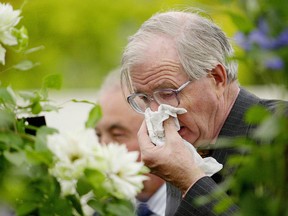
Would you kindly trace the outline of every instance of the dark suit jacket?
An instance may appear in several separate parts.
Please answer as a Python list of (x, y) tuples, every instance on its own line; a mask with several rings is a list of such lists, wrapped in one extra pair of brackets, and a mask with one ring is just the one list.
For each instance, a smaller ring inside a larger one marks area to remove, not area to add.
[[(212, 191), (218, 187), (220, 187), (216, 184), (221, 182), (223, 177), (221, 174), (217, 173), (211, 177), (206, 177), (202, 178), (193, 185), (187, 193), (183, 200), (180, 191), (171, 184), (167, 183), (167, 201), (166, 216), (210, 216), (215, 215), (212, 211), (213, 206), (213, 202), (203, 206), (196, 208), (192, 203), (196, 196), (211, 194)], [(248, 124), (244, 122), (244, 114), (251, 106), (259, 104), (264, 106), (268, 109), (272, 111), (276, 108), (280, 101), (274, 100), (263, 100), (243, 89), (241, 89), (237, 98), (222, 128), (220, 132), (219, 137), (231, 137), (244, 136), (248, 137), (251, 133), (255, 126)], [(236, 152), (234, 149), (230, 148), (224, 149), (215, 149), (212, 154), (215, 159), (225, 167), (225, 164), (228, 156)], [(233, 212), (237, 211), (238, 207), (234, 205), (222, 215), (232, 215)], [(215, 200), (223, 199), (228, 194), (223, 194), (222, 198), (217, 197)]]

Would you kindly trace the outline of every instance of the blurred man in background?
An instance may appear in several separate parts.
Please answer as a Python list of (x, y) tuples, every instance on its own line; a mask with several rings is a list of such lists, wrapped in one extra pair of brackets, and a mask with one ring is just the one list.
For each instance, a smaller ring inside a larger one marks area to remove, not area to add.
[[(144, 116), (138, 113), (134, 112), (127, 102), (126, 102), (121, 88), (120, 79), (120, 71), (116, 70), (108, 75), (101, 88), (99, 94), (99, 101), (102, 111), (102, 116), (96, 127), (96, 132), (102, 145), (112, 142), (116, 142), (120, 144), (126, 144), (128, 151), (139, 151), (139, 147), (137, 137), (137, 133), (143, 120)], [(136, 210), (138, 211), (137, 215), (152, 215), (162, 216), (165, 215), (166, 201), (166, 185), (162, 179), (152, 174), (148, 174), (150, 179), (144, 182), (144, 188), (137, 196), (137, 206), (142, 208), (143, 206), (145, 214), (139, 212), (143, 210)], [(140, 155), (138, 159), (140, 161)], [(149, 209), (144, 209), (148, 207)]]

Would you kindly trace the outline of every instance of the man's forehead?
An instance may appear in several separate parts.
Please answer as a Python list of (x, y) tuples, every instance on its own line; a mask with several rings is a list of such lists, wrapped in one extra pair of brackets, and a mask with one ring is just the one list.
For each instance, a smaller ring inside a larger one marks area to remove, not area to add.
[(176, 82), (170, 82), (169, 80), (165, 80), (162, 82), (156, 82), (152, 84), (144, 86), (141, 86), (143, 85), (137, 87), (137, 85), (134, 86), (134, 91), (137, 93), (151, 93), (156, 90), (165, 89), (170, 89), (170, 88), (172, 89), (177, 87), (177, 84), (173, 84)]
[(181, 71), (179, 66), (168, 66), (170, 67), (163, 66), (150, 71), (145, 71), (141, 74), (142, 73), (136, 72), (131, 74), (131, 81), (134, 92), (139, 92), (139, 93), (144, 91), (148, 93), (148, 92), (160, 89), (167, 88), (174, 88), (179, 86), (179, 84), (188, 79), (188, 75)]

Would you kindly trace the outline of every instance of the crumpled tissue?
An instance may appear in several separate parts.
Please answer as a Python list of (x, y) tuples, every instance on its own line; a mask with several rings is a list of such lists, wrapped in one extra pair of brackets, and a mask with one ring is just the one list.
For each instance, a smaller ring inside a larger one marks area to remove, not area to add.
[[(180, 128), (179, 122), (177, 116), (178, 114), (182, 114), (188, 112), (183, 108), (178, 108), (170, 106), (171, 105), (162, 104), (158, 107), (158, 111), (153, 112), (150, 108), (147, 108), (145, 112), (145, 119), (148, 131), (148, 133), (152, 143), (156, 145), (165, 145), (165, 135), (164, 131), (163, 122), (171, 116), (172, 116), (177, 130), (177, 132)], [(183, 142), (187, 148), (191, 151), (193, 158), (198, 166), (204, 171), (207, 176), (211, 176), (219, 171), (223, 168), (223, 165), (219, 163), (212, 157), (202, 158), (199, 154), (194, 146), (185, 140), (183, 138)]]

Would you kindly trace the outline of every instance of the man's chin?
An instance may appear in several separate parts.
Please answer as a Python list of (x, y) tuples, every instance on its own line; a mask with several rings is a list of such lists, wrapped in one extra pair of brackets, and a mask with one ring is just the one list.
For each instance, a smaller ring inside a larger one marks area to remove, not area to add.
[(145, 191), (143, 191), (139, 193), (136, 197), (137, 200), (143, 202), (144, 202), (148, 201), (150, 197), (149, 198), (149, 193), (145, 193)]

